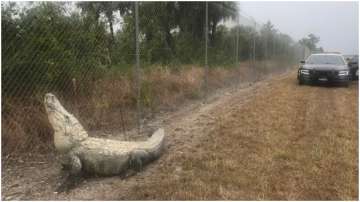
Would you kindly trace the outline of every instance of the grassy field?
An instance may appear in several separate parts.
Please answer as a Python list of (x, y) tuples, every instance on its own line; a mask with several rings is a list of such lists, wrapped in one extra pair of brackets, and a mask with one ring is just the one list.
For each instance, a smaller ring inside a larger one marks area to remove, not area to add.
[(60, 166), (53, 154), (47, 154), (32, 161), (28, 159), (7, 165), (3, 169), (2, 175), (3, 199), (62, 200), (178, 200), (347, 200), (358, 200), (358, 82), (353, 82), (348, 88), (339, 86), (297, 86), (295, 72), (262, 81), (255, 84), (251, 83), (224, 89), (208, 99), (207, 103), (196, 102), (184, 105), (181, 109), (160, 116), (151, 122), (151, 128), (164, 127), (166, 132), (166, 150), (162, 157), (133, 176), (124, 178), (118, 176), (102, 178), (98, 177), (86, 178), (73, 189), (68, 192), (59, 193), (55, 192), (61, 181)]
[(201, 139), (200, 143), (194, 148), (176, 156), (173, 160), (177, 164), (162, 167), (160, 176), (150, 184), (142, 184), (136, 187), (129, 196), (132, 199), (203, 200), (315, 200), (358, 200), (358, 86), (356, 82), (348, 88), (332, 86), (297, 86), (294, 73), (284, 78), (273, 81), (250, 101), (244, 105), (240, 102), (236, 102), (236, 98), (225, 104), (233, 107), (215, 108), (216, 127)]

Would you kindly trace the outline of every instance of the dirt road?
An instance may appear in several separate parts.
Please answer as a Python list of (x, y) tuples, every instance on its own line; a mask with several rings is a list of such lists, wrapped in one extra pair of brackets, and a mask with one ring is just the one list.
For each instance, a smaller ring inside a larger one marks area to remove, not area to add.
[(167, 133), (167, 148), (165, 154), (154, 163), (147, 166), (142, 172), (130, 177), (87, 178), (75, 188), (66, 193), (56, 193), (55, 191), (60, 181), (59, 166), (54, 155), (45, 155), (35, 161), (19, 162), (5, 166), (2, 173), (2, 199), (63, 200), (131, 200), (135, 199), (178, 200), (219, 200), (260, 200), (264, 199), (295, 200), (358, 200), (358, 83), (354, 82), (348, 88), (336, 86), (297, 86), (295, 73), (291, 73), (260, 82), (246, 88), (228, 89), (209, 99), (207, 104), (192, 103), (178, 111), (163, 115), (149, 125), (154, 128), (164, 126)]

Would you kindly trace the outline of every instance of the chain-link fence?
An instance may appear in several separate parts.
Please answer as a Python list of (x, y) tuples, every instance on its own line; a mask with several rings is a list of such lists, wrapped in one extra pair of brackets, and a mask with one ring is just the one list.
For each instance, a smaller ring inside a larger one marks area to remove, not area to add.
[(205, 101), (215, 90), (228, 86), (258, 81), (268, 75), (285, 71), (295, 66), (299, 60), (304, 58), (309, 52), (289, 36), (278, 31), (271, 22), (263, 23), (257, 22), (240, 11), (241, 3), (232, 2), (48, 2), (2, 3), (2, 153), (7, 155), (13, 152), (36, 151), (51, 149), (52, 132), (43, 105), (43, 98), (46, 92), (51, 92), (58, 96), (68, 110), (76, 116), (89, 131), (98, 131), (126, 136), (127, 131), (136, 128), (139, 134), (145, 130), (147, 122), (156, 116), (159, 111), (174, 109), (186, 101), (195, 99)]

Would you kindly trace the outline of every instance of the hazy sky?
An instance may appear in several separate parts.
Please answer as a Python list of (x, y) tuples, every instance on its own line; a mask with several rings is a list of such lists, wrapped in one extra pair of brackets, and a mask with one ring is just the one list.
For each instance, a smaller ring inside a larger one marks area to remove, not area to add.
[(358, 53), (359, 21), (359, 17), (358, 2), (275, 2), (260, 2), (240, 1), (240, 12), (242, 11), (246, 14), (253, 17), (264, 24), (268, 19), (273, 23), (278, 30), (291, 36), (297, 40), (302, 38), (308, 34), (313, 33), (321, 38), (319, 44), (327, 51), (339, 51), (345, 54), (349, 54)]

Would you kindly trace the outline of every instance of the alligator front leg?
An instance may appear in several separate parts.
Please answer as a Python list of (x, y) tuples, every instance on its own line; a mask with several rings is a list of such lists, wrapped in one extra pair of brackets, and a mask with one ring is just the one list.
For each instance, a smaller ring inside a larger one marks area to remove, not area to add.
[(76, 176), (80, 175), (82, 167), (81, 161), (79, 157), (75, 155), (71, 154), (73, 155), (70, 155), (69, 159), (70, 163), (70, 175), (75, 176)]
[(81, 181), (82, 177), (81, 173), (82, 167), (81, 161), (79, 157), (73, 154), (70, 154), (68, 157), (67, 161), (68, 161), (66, 165), (67, 169), (69, 169), (69, 172), (66, 178), (63, 182), (58, 188), (57, 191), (60, 192), (68, 191), (73, 188)]

